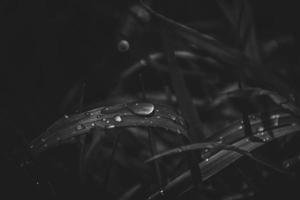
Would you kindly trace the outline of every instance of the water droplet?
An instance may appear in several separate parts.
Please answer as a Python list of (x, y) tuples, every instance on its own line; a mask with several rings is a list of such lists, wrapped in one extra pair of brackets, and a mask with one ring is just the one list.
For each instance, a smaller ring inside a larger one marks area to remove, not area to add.
[(121, 40), (118, 44), (118, 50), (121, 52), (125, 52), (129, 50), (130, 46), (129, 42), (126, 40)]
[(183, 151), (181, 147), (179, 147), (177, 151), (179, 152), (177, 153), (181, 153)]
[(59, 141), (62, 139), (59, 137), (57, 137), (56, 140)]
[(45, 142), (47, 140), (45, 138), (41, 138), (41, 142)]
[(44, 144), (43, 147), (46, 148), (49, 146), (46, 144)]
[(124, 120), (120, 117), (122, 116), (115, 116), (114, 119), (114, 121), (118, 122), (122, 122)]
[(68, 115), (64, 115), (64, 118), (67, 119), (70, 117)]
[(263, 132), (264, 131), (264, 127), (259, 127), (258, 130), (258, 132)]
[(210, 149), (204, 149), (204, 151), (206, 154), (209, 150)]
[(33, 149), (34, 147), (34, 145), (30, 145), (30, 147), (28, 148)]
[(243, 126), (241, 124), (238, 128), (238, 130), (244, 129), (243, 128)]
[(152, 114), (154, 111), (155, 106), (151, 103), (139, 102), (141, 103), (136, 103), (128, 106), (128, 107), (131, 111), (133, 113), (137, 115), (147, 116)]
[(277, 126), (279, 125), (279, 118), (276, 118), (274, 122), (274, 125)]
[(164, 196), (165, 195), (164, 190), (161, 189), (159, 192), (161, 196)]
[(176, 121), (176, 116), (172, 116), (174, 115), (170, 116), (173, 121)]
[(92, 116), (94, 114), (90, 112), (86, 112), (85, 115), (88, 116)]
[(108, 119), (106, 122), (107, 124), (111, 122), (109, 121)]
[(76, 126), (76, 130), (80, 130), (84, 129), (84, 125), (80, 124), (79, 124)]
[(95, 123), (91, 123), (91, 127), (95, 127), (96, 124)]
[(115, 128), (115, 125), (110, 125), (106, 128), (110, 129)]
[(210, 160), (207, 158), (204, 160), (207, 162)]
[(158, 119), (159, 119), (162, 117), (160, 116), (155, 117)]
[(181, 134), (182, 133), (178, 127), (176, 130), (177, 134)]

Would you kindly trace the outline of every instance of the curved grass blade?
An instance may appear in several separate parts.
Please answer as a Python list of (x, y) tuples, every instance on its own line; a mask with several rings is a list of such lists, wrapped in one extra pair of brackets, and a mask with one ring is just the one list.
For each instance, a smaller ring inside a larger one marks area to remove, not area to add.
[(131, 102), (133, 103), (120, 104), (112, 106), (96, 108), (82, 113), (64, 117), (58, 120), (41, 135), (31, 142), (30, 147), (32, 154), (38, 154), (49, 148), (68, 141), (74, 137), (89, 133), (93, 128), (111, 129), (123, 127), (146, 127), (161, 128), (169, 131), (181, 136), (187, 137), (186, 127), (184, 119), (173, 109), (167, 106), (145, 102)]
[[(240, 135), (243, 137), (237, 136), (230, 136), (234, 138), (240, 138), (237, 140), (235, 139), (231, 145), (235, 148), (243, 149), (245, 151), (250, 152), (266, 144), (265, 142), (270, 142), (278, 138), (288, 135), (293, 134), (300, 131), (300, 124), (299, 120), (295, 121), (290, 115), (283, 115), (283, 119), (285, 124), (290, 123), (285, 126), (280, 126), (272, 127), (273, 137), (271, 137), (266, 131), (258, 132), (254, 135), (260, 138), (263, 142), (254, 142), (245, 137), (243, 133), (239, 132), (243, 129), (236, 129), (236, 123), (232, 127), (232, 131), (229, 131), (231, 135)], [(203, 182), (207, 180), (233, 163), (237, 160), (242, 157), (242, 154), (229, 150), (221, 150), (216, 153), (212, 155), (207, 158), (202, 162), (198, 164), (201, 169)], [(169, 193), (171, 189), (175, 188), (180, 185), (188, 183), (191, 175), (190, 171), (186, 171), (172, 180), (163, 188), (165, 188), (164, 192)], [(155, 199), (160, 196), (160, 192), (158, 191), (150, 195), (151, 199)], [(261, 126), (262, 122), (256, 119), (256, 125)], [(213, 144), (210, 146), (207, 144), (203, 145), (203, 147), (214, 147)], [(254, 123), (252, 119), (252, 124)]]

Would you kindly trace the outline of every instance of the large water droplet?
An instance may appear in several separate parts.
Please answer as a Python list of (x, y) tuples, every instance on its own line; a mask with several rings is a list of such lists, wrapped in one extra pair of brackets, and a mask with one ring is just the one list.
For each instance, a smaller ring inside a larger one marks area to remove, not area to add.
[(141, 103), (136, 103), (128, 106), (128, 107), (131, 111), (133, 113), (137, 115), (147, 116), (150, 115), (154, 112), (155, 106), (151, 103), (139, 102)]
[(122, 122), (124, 120), (120, 117), (122, 116), (115, 116), (114, 119), (114, 121), (118, 122)]

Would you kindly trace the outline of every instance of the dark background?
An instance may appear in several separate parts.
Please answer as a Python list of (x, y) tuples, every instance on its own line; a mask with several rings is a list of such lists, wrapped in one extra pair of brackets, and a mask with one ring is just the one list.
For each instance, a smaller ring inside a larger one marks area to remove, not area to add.
[[(119, 27), (122, 22), (122, 18), (127, 15), (128, 7), (137, 1), (98, 0), (87, 0), (83, 1), (73, 0), (2, 0), (0, 4), (0, 82), (1, 94), (0, 103), (1, 137), (0, 148), (2, 152), (7, 152), (19, 143), (15, 132), (21, 131), (28, 141), (39, 134), (56, 119), (64, 113), (61, 104), (65, 94), (74, 84), (84, 81), (86, 85), (85, 101), (89, 103), (97, 99), (104, 99), (117, 82), (121, 71), (131, 63), (134, 56), (118, 52), (116, 48), (116, 39)], [(299, 7), (297, 1), (266, 1), (256, 0), (251, 2), (253, 8), (258, 37), (262, 39), (279, 35), (292, 35), (294, 42), (291, 50), (287, 51), (286, 56), (298, 63), (299, 37)], [(161, 11), (168, 16), (182, 22), (195, 21), (199, 19), (222, 19), (221, 13), (216, 3), (211, 0), (198, 1), (192, 0), (168, 0), (156, 4), (160, 6)], [(7, 160), (2, 159), (4, 165), (0, 172), (8, 178), (0, 180), (15, 192), (21, 191), (27, 181), (23, 183), (19, 177), (24, 176), (14, 164), (10, 164)]]

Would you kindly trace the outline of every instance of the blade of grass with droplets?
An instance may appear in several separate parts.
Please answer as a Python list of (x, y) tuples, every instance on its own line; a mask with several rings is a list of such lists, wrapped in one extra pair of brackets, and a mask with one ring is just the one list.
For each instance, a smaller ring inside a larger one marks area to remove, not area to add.
[(181, 136), (187, 137), (187, 133), (185, 123), (183, 119), (175, 110), (168, 106), (146, 102), (131, 102), (133, 103), (119, 104), (111, 106), (96, 108), (82, 113), (64, 117), (56, 122), (41, 135), (30, 143), (30, 148), (33, 154), (37, 154), (49, 148), (70, 140), (71, 139), (77, 136), (89, 133), (91, 129), (97, 128), (110, 129), (124, 127), (136, 127), (134, 126), (145, 127), (162, 128)]
[[(237, 152), (230, 150), (221, 150), (206, 158), (206, 160), (198, 164), (201, 169), (203, 181), (207, 180), (230, 165), (237, 160), (242, 157), (242, 152), (237, 153)], [(264, 132), (259, 132), (254, 136), (261, 137), (262, 141), (269, 142), (281, 137), (295, 133), (300, 131), (300, 124), (299, 120), (295, 122), (292, 118), (288, 118), (290, 119), (285, 121), (290, 121), (290, 125), (282, 127), (283, 126), (273, 127), (273, 137), (271, 137), (267, 134), (261, 134)], [(241, 149), (249, 153), (250, 152), (266, 144), (267, 143), (261, 142), (253, 142), (246, 137), (244, 137), (236, 141), (230, 145), (236, 149)], [(189, 181), (191, 175), (190, 171), (186, 171), (172, 180), (163, 188), (165, 188), (164, 192), (167, 193), (172, 189), (179, 185), (183, 184)], [(220, 145), (215, 143), (205, 143), (201, 144), (203, 148), (206, 147), (216, 147), (213, 145)], [(160, 190), (150, 195), (151, 199), (155, 199), (160, 196)], [(235, 125), (233, 125), (234, 131), (230, 134), (240, 134), (240, 130), (236, 129)], [(276, 171), (284, 172), (286, 171), (279, 169), (281, 168), (276, 168)], [(264, 162), (263, 165), (269, 165), (269, 163)], [(251, 157), (252, 159), (256, 159), (255, 157)], [(272, 165), (267, 167), (273, 167)]]

